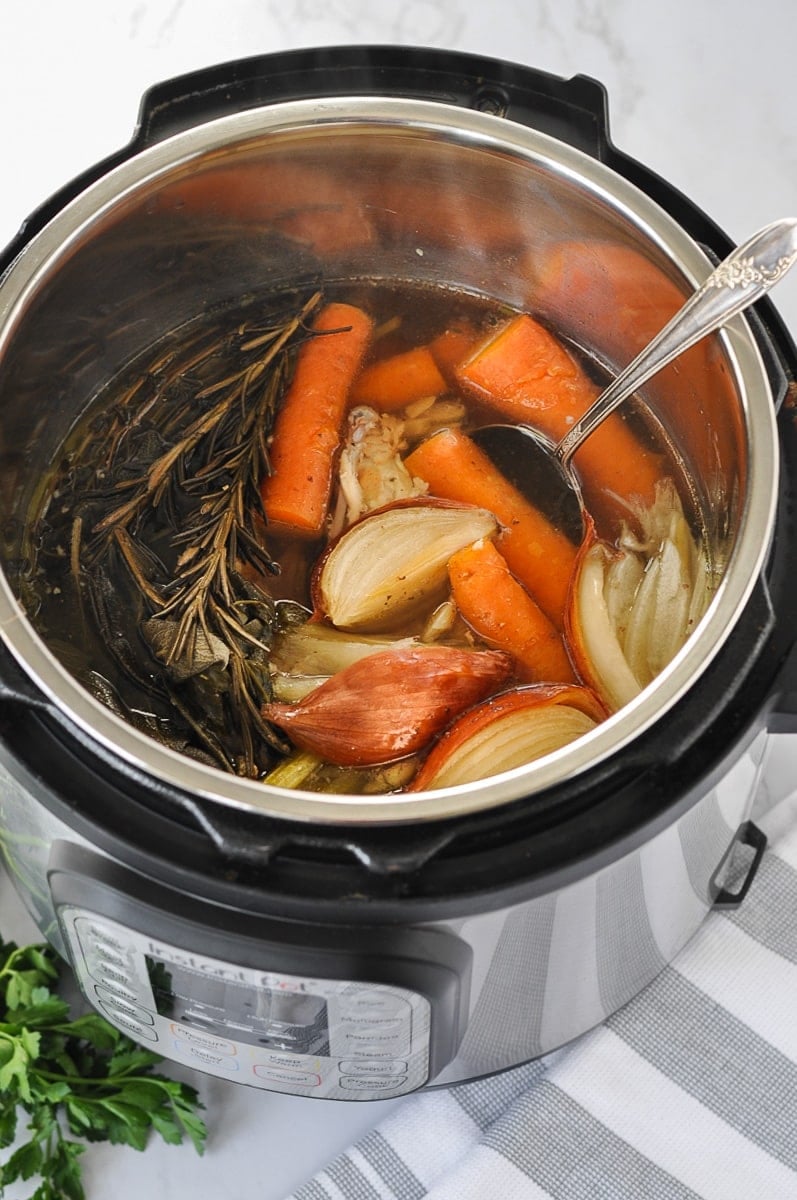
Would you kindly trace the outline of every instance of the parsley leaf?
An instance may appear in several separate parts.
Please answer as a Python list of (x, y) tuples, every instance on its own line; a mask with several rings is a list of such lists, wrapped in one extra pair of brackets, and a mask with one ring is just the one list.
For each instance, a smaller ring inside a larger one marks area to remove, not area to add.
[(189, 1140), (200, 1154), (204, 1151), (206, 1128), (199, 1114), (203, 1107), (194, 1088), (152, 1072), (162, 1060), (158, 1054), (142, 1049), (94, 1012), (71, 1019), (69, 1005), (56, 994), (59, 972), (55, 952), (46, 945), (17, 946), (0, 938), (0, 1150), (7, 1149), (18, 1139), (23, 1118), (28, 1136), (0, 1164), (0, 1192), (13, 1181), (39, 1181), (29, 1200), (86, 1200), (79, 1161), (87, 1142), (108, 1141), (143, 1150), (153, 1131), (170, 1145)]

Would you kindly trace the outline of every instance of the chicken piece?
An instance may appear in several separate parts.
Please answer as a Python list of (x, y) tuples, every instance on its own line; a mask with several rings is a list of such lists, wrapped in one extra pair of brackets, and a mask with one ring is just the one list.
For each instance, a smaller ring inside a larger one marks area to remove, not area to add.
[(339, 519), (341, 528), (345, 528), (366, 513), (397, 500), (425, 495), (428, 490), (427, 484), (409, 473), (401, 458), (401, 451), (406, 448), (403, 419), (391, 414), (380, 414), (370, 407), (360, 405), (349, 413), (346, 441), (340, 455), (339, 470), (339, 504), (343, 511)]
[(404, 435), (408, 444), (411, 445), (429, 436), (440, 429), (461, 425), (465, 417), (465, 406), (461, 401), (450, 397), (441, 398), (429, 397), (407, 406), (404, 412)]

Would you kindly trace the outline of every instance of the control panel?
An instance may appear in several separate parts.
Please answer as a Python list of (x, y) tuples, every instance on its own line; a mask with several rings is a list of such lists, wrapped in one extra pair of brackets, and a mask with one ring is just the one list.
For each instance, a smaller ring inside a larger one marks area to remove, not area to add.
[(89, 1002), (126, 1035), (169, 1059), (230, 1080), (290, 1094), (349, 1100), (366, 1100), (398, 1096), (417, 1089), (429, 1078), (431, 1005), (425, 996), (401, 986), (351, 980), (314, 978), (254, 968), (189, 951), (131, 928), (79, 905), (62, 905), (59, 915), (78, 981)]

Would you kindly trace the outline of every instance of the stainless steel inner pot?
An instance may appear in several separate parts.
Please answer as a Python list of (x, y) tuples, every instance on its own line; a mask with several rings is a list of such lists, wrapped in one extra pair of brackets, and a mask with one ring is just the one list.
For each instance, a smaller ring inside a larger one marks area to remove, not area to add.
[(726, 565), (714, 601), (685, 648), (643, 694), (586, 737), (547, 758), (463, 788), (381, 797), (323, 795), (277, 789), (229, 776), (176, 754), (125, 724), (81, 687), (37, 635), (18, 601), (26, 515), (34, 503), (42, 472), (91, 398), (123, 364), (180, 322), (270, 283), (280, 287), (317, 266), (331, 280), (362, 277), (418, 281), (464, 289), (537, 312), (607, 366), (622, 366), (712, 268), (706, 254), (655, 201), (605, 166), (556, 139), (494, 116), (428, 101), (355, 97), (273, 104), (202, 124), (132, 156), (81, 193), (30, 241), (0, 281), (0, 452), (3, 461), (5, 574), (0, 583), (0, 631), (12, 653), (48, 698), (95, 741), (154, 778), (223, 804), (313, 822), (414, 822), (487, 809), (561, 781), (618, 752), (671, 709), (721, 650), (756, 582), (770, 544), (778, 486), (777, 438), (771, 388), (755, 341), (743, 317), (660, 375), (643, 394), (650, 412), (691, 477), (712, 551)]

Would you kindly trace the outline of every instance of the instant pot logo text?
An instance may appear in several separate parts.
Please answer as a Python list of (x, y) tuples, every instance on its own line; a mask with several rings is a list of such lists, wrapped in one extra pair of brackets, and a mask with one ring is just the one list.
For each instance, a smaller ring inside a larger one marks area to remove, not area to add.
[(292, 977), (285, 977), (270, 973), (260, 973), (255, 970), (198, 957), (171, 947), (164, 947), (150, 940), (147, 943), (146, 953), (164, 963), (165, 967), (174, 966), (232, 983), (243, 984), (260, 989), (303, 993), (316, 986), (314, 982)]
[(174, 949), (162, 947), (150, 941), (148, 945), (148, 953), (164, 962), (166, 966), (172, 965), (232, 982), (241, 983), (251, 983), (251, 974), (242, 968), (196, 957), (189, 953), (184, 953)]

